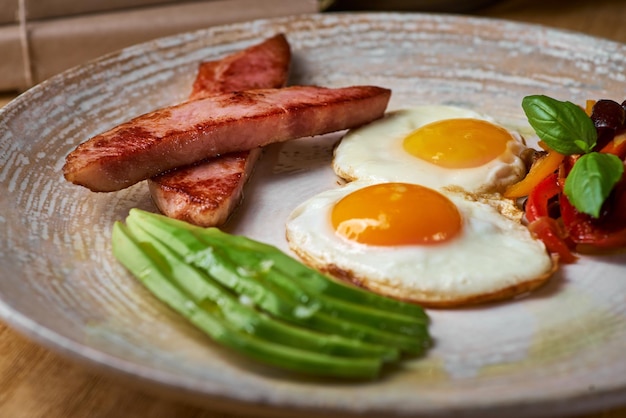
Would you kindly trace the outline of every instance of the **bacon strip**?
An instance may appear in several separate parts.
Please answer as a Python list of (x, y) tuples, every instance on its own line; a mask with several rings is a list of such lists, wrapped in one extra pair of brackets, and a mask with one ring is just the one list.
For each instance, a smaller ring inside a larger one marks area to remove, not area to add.
[(357, 86), (334, 89), (309, 86), (297, 86), (277, 89), (264, 89), (222, 94), (161, 109), (140, 116), (92, 138), (79, 146), (67, 156), (63, 171), (67, 181), (87, 187), (93, 191), (116, 191), (174, 168), (192, 164), (203, 159), (231, 152), (249, 150), (273, 143), (301, 137), (318, 135), (359, 126), (383, 116), (391, 94), (390, 90), (374, 86)]
[[(152, 199), (160, 212), (170, 217), (186, 221), (203, 227), (218, 226), (224, 223), (240, 202), (243, 196), (243, 189), (256, 161), (261, 154), (260, 147), (252, 150), (228, 154), (212, 158), (194, 165), (171, 170), (148, 180), (148, 184)], [(198, 99), (230, 91), (239, 91), (260, 88), (276, 88), (283, 87), (287, 81), (291, 56), (289, 44), (283, 34), (279, 34), (263, 42), (215, 61), (204, 62), (200, 64), (189, 100)]]
[(189, 222), (203, 227), (216, 226), (223, 224), (241, 201), (243, 194), (243, 188), (261, 151), (260, 147), (253, 150), (231, 153), (192, 165), (169, 171), (164, 174), (148, 180), (149, 189), (154, 202), (161, 212), (167, 216)]
[(268, 88), (278, 88), (286, 85), (291, 56), (289, 44), (283, 34), (279, 34), (261, 43), (250, 47), (225, 57), (217, 61), (211, 61), (200, 64), (189, 100), (194, 100), (228, 92)]

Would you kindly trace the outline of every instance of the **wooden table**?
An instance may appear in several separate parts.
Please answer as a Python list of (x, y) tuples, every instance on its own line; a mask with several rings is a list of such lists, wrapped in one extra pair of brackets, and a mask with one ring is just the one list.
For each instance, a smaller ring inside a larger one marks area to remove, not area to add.
[[(154, 394), (144, 392), (117, 380), (68, 361), (56, 354), (29, 341), (0, 322), (0, 417), (25, 418), (46, 416), (50, 418), (99, 417), (132, 417), (155, 418), (183, 417), (206, 418), (235, 418), (235, 415), (213, 412), (188, 405), (163, 399)], [(570, 0), (566, 2), (559, 0), (506, 0), (473, 13), (480, 16), (488, 16), (541, 24), (577, 31), (626, 43), (626, 3), (622, 0)], [(587, 418), (611, 418), (626, 417), (626, 407), (619, 410), (606, 410), (583, 417)], [(5, 104), (15, 95), (9, 94), (0, 94), (0, 106)]]

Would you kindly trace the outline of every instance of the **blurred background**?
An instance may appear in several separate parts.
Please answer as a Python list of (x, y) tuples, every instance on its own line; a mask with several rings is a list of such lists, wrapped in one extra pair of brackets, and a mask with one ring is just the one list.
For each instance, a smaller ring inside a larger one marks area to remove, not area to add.
[(626, 28), (620, 14), (613, 11), (617, 8), (626, 9), (626, 0), (570, 0), (566, 2), (559, 0), (264, 0), (56, 0), (0, 0), (0, 96), (9, 97), (69, 68), (112, 51), (156, 38), (215, 25), (255, 19), (318, 12), (328, 13), (352, 11), (384, 11), (462, 13), (547, 24), (557, 27), (576, 30), (621, 41), (626, 41)]

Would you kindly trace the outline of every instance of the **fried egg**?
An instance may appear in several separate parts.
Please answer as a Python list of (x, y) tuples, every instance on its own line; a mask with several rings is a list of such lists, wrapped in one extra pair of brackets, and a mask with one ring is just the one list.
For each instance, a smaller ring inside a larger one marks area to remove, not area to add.
[(413, 107), (388, 113), (384, 118), (348, 132), (334, 151), (333, 166), (335, 173), (346, 180), (397, 181), (420, 184), (432, 188), (456, 186), (470, 192), (481, 193), (502, 192), (506, 186), (522, 179), (526, 173), (526, 165), (520, 156), (526, 147), (520, 135), (495, 123), (492, 118), (464, 108), (437, 105)]
[(434, 189), (416, 184), (401, 182), (373, 182), (360, 180), (321, 193), (301, 204), (292, 212), (286, 223), (286, 235), (290, 248), (309, 265), (332, 276), (355, 283), (380, 294), (417, 303), (427, 307), (449, 307), (508, 298), (535, 289), (547, 280), (556, 267), (541, 241), (533, 239), (527, 228), (501, 214), (493, 206), (472, 198), (472, 194)]

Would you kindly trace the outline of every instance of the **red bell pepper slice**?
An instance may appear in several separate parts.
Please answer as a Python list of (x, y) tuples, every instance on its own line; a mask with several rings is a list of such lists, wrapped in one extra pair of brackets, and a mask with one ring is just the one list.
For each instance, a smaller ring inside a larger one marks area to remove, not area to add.
[(569, 237), (576, 245), (589, 245), (596, 248), (609, 249), (618, 249), (626, 246), (626, 177), (623, 177), (613, 191), (610, 197), (605, 204), (603, 213), (600, 219), (595, 219), (586, 214), (578, 212), (569, 201), (565, 195), (561, 195), (559, 203), (561, 210), (561, 216), (564, 226), (567, 231)]
[(547, 216), (543, 216), (538, 218), (529, 224), (528, 228), (532, 234), (543, 242), (549, 252), (558, 255), (560, 261), (564, 263), (573, 263), (578, 259), (571, 251), (564, 237), (564, 234), (562, 228), (556, 220)]
[(567, 236), (558, 222), (549, 216), (549, 205), (551, 199), (558, 196), (561, 192), (561, 187), (559, 183), (559, 176), (556, 171), (540, 182), (532, 191), (527, 200), (525, 212), (526, 218), (529, 223), (528, 227), (532, 234), (544, 243), (549, 252), (557, 254), (562, 262), (569, 263), (576, 261), (577, 257), (572, 253), (566, 240)]
[(531, 192), (528, 196), (526, 203), (525, 212), (528, 222), (532, 222), (541, 217), (549, 217), (549, 201), (561, 192), (561, 188), (558, 183), (558, 174), (555, 172), (543, 179)]

